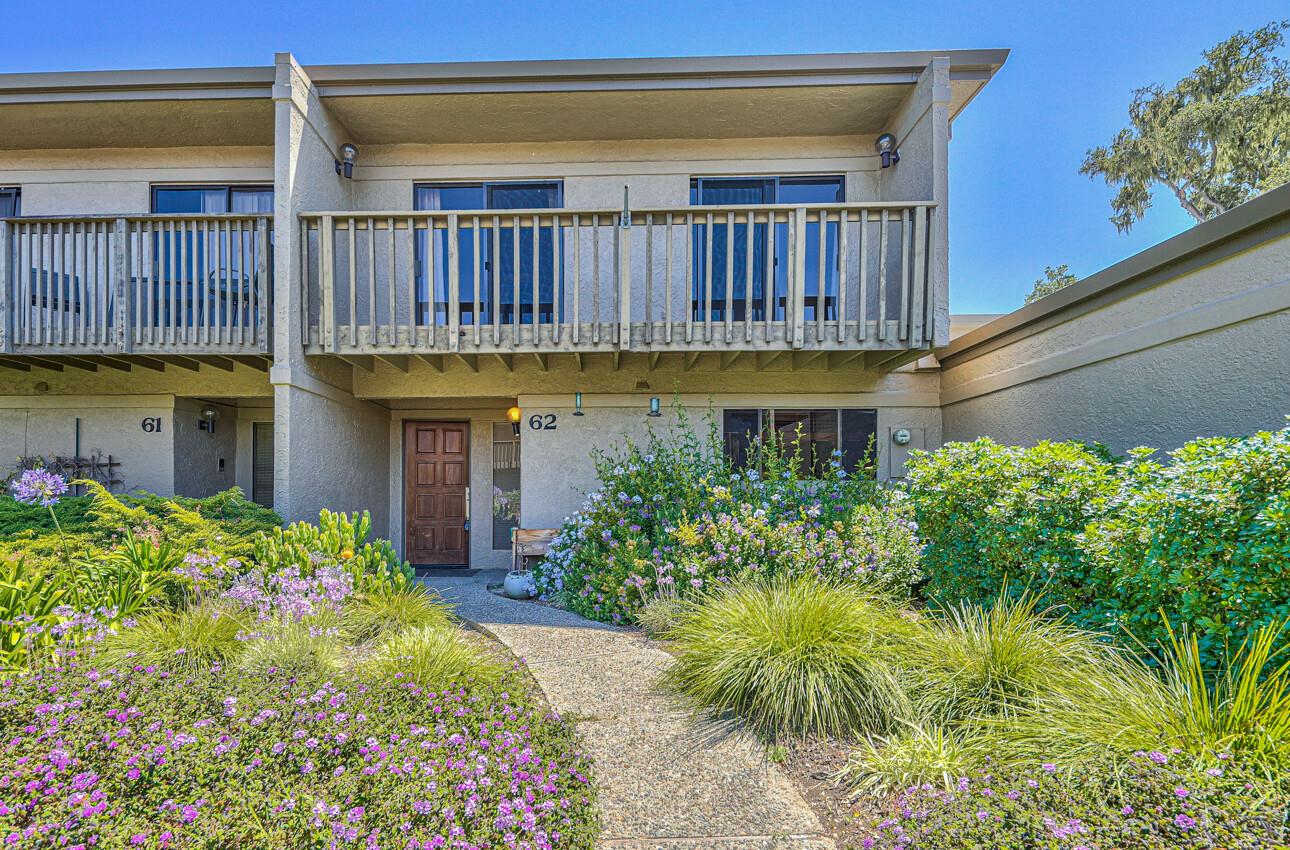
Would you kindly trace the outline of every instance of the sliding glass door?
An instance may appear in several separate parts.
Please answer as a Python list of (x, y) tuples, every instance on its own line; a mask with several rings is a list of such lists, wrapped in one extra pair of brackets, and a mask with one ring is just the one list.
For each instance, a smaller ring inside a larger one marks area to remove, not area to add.
[[(710, 230), (706, 221), (694, 225), (692, 297), (692, 311), (695, 322), (707, 320), (709, 302), (713, 321), (724, 321), (728, 286), (733, 321), (745, 321), (745, 311), (751, 310), (753, 321), (784, 321), (787, 308), (787, 265), (789, 230), (787, 223), (776, 224), (773, 233), (768, 233), (769, 224), (728, 224), (720, 213), (716, 216)], [(690, 201), (692, 206), (720, 206), (836, 203), (845, 200), (842, 176), (796, 176), (755, 178), (693, 178)], [(822, 304), (827, 319), (836, 318), (837, 274), (837, 223), (828, 223), (825, 235), (824, 299), (820, 299), (820, 223), (808, 223), (806, 230), (806, 320), (814, 320), (817, 306)], [(768, 236), (774, 240), (769, 294), (767, 290)], [(709, 297), (708, 242), (711, 238), (711, 272)], [(751, 284), (749, 288), (749, 238), (752, 258)]]
[[(559, 230), (551, 225), (533, 225), (531, 216), (522, 216), (517, 224), (511, 215), (502, 215), (496, 232), (490, 226), (473, 229), (473, 215), (458, 232), (458, 264), (459, 290), (456, 304), (450, 306), (448, 264), (448, 230), (434, 231), (433, 268), (426, 269), (429, 234), (417, 239), (417, 325), (431, 324), (431, 310), (434, 324), (447, 324), (450, 309), (457, 310), (459, 323), (532, 323), (535, 317), (542, 323), (556, 322), (563, 280), (554, 255), (563, 254)], [(562, 185), (558, 182), (465, 183), (415, 186), (414, 209), (480, 212), (480, 225), (491, 225), (492, 217), (481, 212), (554, 209), (562, 206)], [(479, 307), (477, 317), (475, 306), (477, 294)]]

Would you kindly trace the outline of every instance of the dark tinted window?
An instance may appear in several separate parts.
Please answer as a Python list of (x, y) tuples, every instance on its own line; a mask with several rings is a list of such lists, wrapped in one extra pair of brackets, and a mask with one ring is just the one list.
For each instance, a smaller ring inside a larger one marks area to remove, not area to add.
[(839, 449), (844, 467), (849, 473), (868, 468), (871, 474), (877, 460), (869, 455), (875, 451), (876, 409), (725, 409), (723, 413), (723, 433), (725, 453), (740, 469), (748, 465), (750, 443), (765, 429), (772, 429), (784, 442), (788, 452), (800, 449), (802, 465), (798, 472), (805, 477), (818, 477)]
[(175, 214), (252, 213), (269, 214), (273, 212), (273, 187), (255, 186), (174, 186), (170, 187), (154, 187), (152, 191), (152, 212), (160, 214)]
[(20, 202), (21, 190), (18, 188), (0, 188), (0, 217), (13, 217), (21, 215), (21, 206)]

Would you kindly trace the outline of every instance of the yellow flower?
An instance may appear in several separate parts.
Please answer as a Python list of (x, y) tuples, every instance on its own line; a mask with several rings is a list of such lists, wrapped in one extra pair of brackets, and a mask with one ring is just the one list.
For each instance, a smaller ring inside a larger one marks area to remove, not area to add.
[(348, 560), (353, 558), (355, 554), (354, 550), (351, 548), (346, 548), (340, 553), (340, 557), (344, 560)]

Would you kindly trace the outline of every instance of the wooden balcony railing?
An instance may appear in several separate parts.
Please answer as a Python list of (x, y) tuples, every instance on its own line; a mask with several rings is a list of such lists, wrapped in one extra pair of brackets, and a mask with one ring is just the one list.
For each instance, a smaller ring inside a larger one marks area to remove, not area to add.
[(245, 355), (264, 358), (270, 350), (271, 260), (271, 220), (268, 216), (230, 215), (21, 218), (0, 220), (0, 353), (20, 355)]
[(773, 349), (920, 350), (930, 349), (937, 289), (930, 276), (939, 236), (931, 232), (932, 202), (775, 206), (693, 207), (623, 211), (561, 209), (451, 212), (312, 213), (301, 215), (305, 302), (303, 329), (310, 353), (360, 354), (751, 350)]

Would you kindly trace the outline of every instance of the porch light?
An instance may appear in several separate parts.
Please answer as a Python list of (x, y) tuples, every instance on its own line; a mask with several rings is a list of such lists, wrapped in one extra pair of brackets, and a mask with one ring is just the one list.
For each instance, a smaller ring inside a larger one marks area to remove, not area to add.
[(348, 179), (352, 179), (354, 163), (358, 155), (358, 150), (356, 146), (348, 142), (341, 145), (340, 150), (340, 155), (341, 159), (335, 161), (336, 174), (343, 174), (344, 178)]
[(649, 412), (647, 415), (650, 417), (661, 417), (660, 400), (658, 397), (651, 397), (649, 403)]
[(212, 405), (205, 405), (201, 411), (201, 420), (198, 424), (199, 430), (212, 434), (215, 432), (215, 422), (219, 416), (219, 412), (217, 408)]
[(875, 147), (881, 158), (881, 167), (885, 169), (899, 162), (900, 158), (897, 148), (897, 141), (894, 135), (890, 133), (882, 133), (876, 140)]
[(581, 391), (575, 391), (575, 408), (573, 416), (583, 416), (584, 414), (582, 410), (582, 395)]
[(518, 406), (512, 406), (506, 412), (507, 418), (512, 425), (513, 436), (520, 437), (520, 429), (521, 411)]

